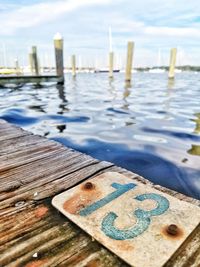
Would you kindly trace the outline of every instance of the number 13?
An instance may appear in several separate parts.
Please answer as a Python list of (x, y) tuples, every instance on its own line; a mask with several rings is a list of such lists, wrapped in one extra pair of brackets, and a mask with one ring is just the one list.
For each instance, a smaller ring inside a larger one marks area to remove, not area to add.
[[(114, 226), (115, 221), (118, 217), (116, 213), (110, 212), (104, 217), (102, 221), (101, 228), (105, 235), (113, 239), (118, 240), (125, 240), (134, 238), (146, 231), (149, 226), (151, 222), (151, 216), (158, 216), (164, 213), (168, 210), (169, 206), (169, 201), (164, 197), (158, 194), (152, 193), (148, 193), (150, 194), (145, 194), (139, 195), (133, 198), (139, 201), (150, 200), (155, 200), (158, 206), (154, 209), (147, 211), (141, 209), (137, 209), (133, 212), (137, 220), (136, 224), (132, 227), (128, 229), (122, 230), (119, 229)], [(82, 216), (87, 216), (89, 215), (98, 209), (104, 206), (113, 200), (117, 198), (123, 194), (136, 187), (136, 184), (132, 183), (122, 185), (117, 183), (114, 183), (110, 185), (117, 190), (109, 194), (105, 197), (90, 205), (80, 211), (79, 214)]]

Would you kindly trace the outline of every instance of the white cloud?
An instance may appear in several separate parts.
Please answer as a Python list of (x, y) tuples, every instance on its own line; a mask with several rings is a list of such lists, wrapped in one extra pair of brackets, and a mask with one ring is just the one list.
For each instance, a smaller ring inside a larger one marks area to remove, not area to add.
[(5, 12), (1, 16), (1, 24), (0, 33), (2, 34), (9, 35), (15, 32), (16, 30), (24, 28), (29, 28), (35, 26), (54, 20), (60, 16), (66, 13), (70, 12), (83, 6), (94, 5), (100, 5), (109, 4), (111, 0), (67, 0), (69, 1), (59, 0), (61, 1), (48, 2), (35, 4), (27, 6), (23, 6), (9, 12)]
[(37, 4), (33, 4), (31, 0), (28, 5), (22, 5), (22, 2), (16, 3), (10, 8), (1, 9), (1, 2), (0, 5), (1, 25), (0, 30), (1, 39), (0, 44), (0, 55), (1, 53), (1, 42), (5, 44), (9, 53), (13, 53), (17, 49), (19, 55), (27, 53), (26, 47), (34, 44), (38, 46), (38, 50), (44, 52), (51, 51), (52, 47), (50, 39), (56, 31), (60, 31), (64, 37), (65, 41), (66, 54), (74, 53), (89, 56), (96, 54), (100, 57), (106, 55), (109, 46), (108, 37), (108, 27), (111, 26), (113, 34), (113, 46), (116, 52), (125, 54), (127, 41), (131, 40), (135, 41), (135, 57), (138, 64), (142, 64), (151, 63), (157, 56), (158, 48), (162, 49), (162, 53), (168, 63), (169, 51), (170, 47), (181, 46), (189, 55), (184, 56), (186, 63), (191, 63), (200, 64), (199, 52), (200, 32), (199, 22), (200, 2), (195, 0), (183, 0), (179, 1), (171, 0), (165, 1), (164, 3), (159, 0), (65, 0), (37, 0)]
[(200, 30), (198, 29), (187, 27), (147, 27), (144, 29), (144, 33), (152, 35), (161, 36), (167, 36), (186, 37), (191, 37), (195, 38), (196, 37), (200, 37)]

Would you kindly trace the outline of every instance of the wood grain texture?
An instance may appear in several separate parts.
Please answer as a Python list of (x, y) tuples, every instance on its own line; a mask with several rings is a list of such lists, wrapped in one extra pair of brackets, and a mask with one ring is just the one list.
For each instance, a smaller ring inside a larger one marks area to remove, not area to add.
[[(48, 140), (43, 137), (33, 135), (17, 127), (0, 120), (0, 266), (20, 267), (53, 266), (75, 266), (79, 267), (84, 266), (91, 267), (128, 266), (124, 262), (90, 237), (61, 214), (51, 205), (51, 200), (53, 196), (60, 193), (89, 178), (94, 177), (106, 171), (116, 171), (126, 175), (138, 182), (150, 185), (159, 190), (199, 206), (200, 202), (173, 191), (152, 184), (142, 177), (107, 162), (101, 162), (91, 157), (68, 148), (64, 147), (56, 142)], [(165, 267), (200, 267), (200, 224), (190, 237), (172, 257)]]

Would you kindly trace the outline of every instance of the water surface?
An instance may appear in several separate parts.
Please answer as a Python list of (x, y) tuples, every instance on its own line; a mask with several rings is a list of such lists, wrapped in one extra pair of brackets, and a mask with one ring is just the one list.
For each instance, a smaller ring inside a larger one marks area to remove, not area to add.
[(132, 86), (124, 84), (124, 74), (117, 73), (113, 81), (109, 81), (106, 74), (79, 74), (74, 80), (70, 75), (66, 76), (65, 86), (60, 86), (53, 84), (46, 84), (42, 86), (26, 85), (17, 89), (9, 87), (0, 90), (0, 117), (34, 133), (42, 135), (60, 142), (67, 146), (88, 154), (101, 160), (107, 160), (141, 175), (153, 182), (196, 198), (200, 200), (200, 74), (190, 73), (182, 73), (177, 75), (174, 82), (169, 82), (166, 74), (135, 73)]

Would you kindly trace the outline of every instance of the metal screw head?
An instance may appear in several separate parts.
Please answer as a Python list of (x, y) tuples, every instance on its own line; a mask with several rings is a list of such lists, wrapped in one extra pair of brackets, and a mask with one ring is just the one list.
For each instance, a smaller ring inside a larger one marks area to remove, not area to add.
[(25, 201), (17, 201), (19, 202), (15, 203), (15, 207), (20, 207), (25, 205)]
[(177, 225), (173, 224), (169, 225), (167, 229), (167, 233), (171, 235), (177, 235), (178, 233), (178, 229)]
[(84, 184), (84, 188), (89, 190), (94, 188), (94, 186), (91, 182), (87, 182)]

